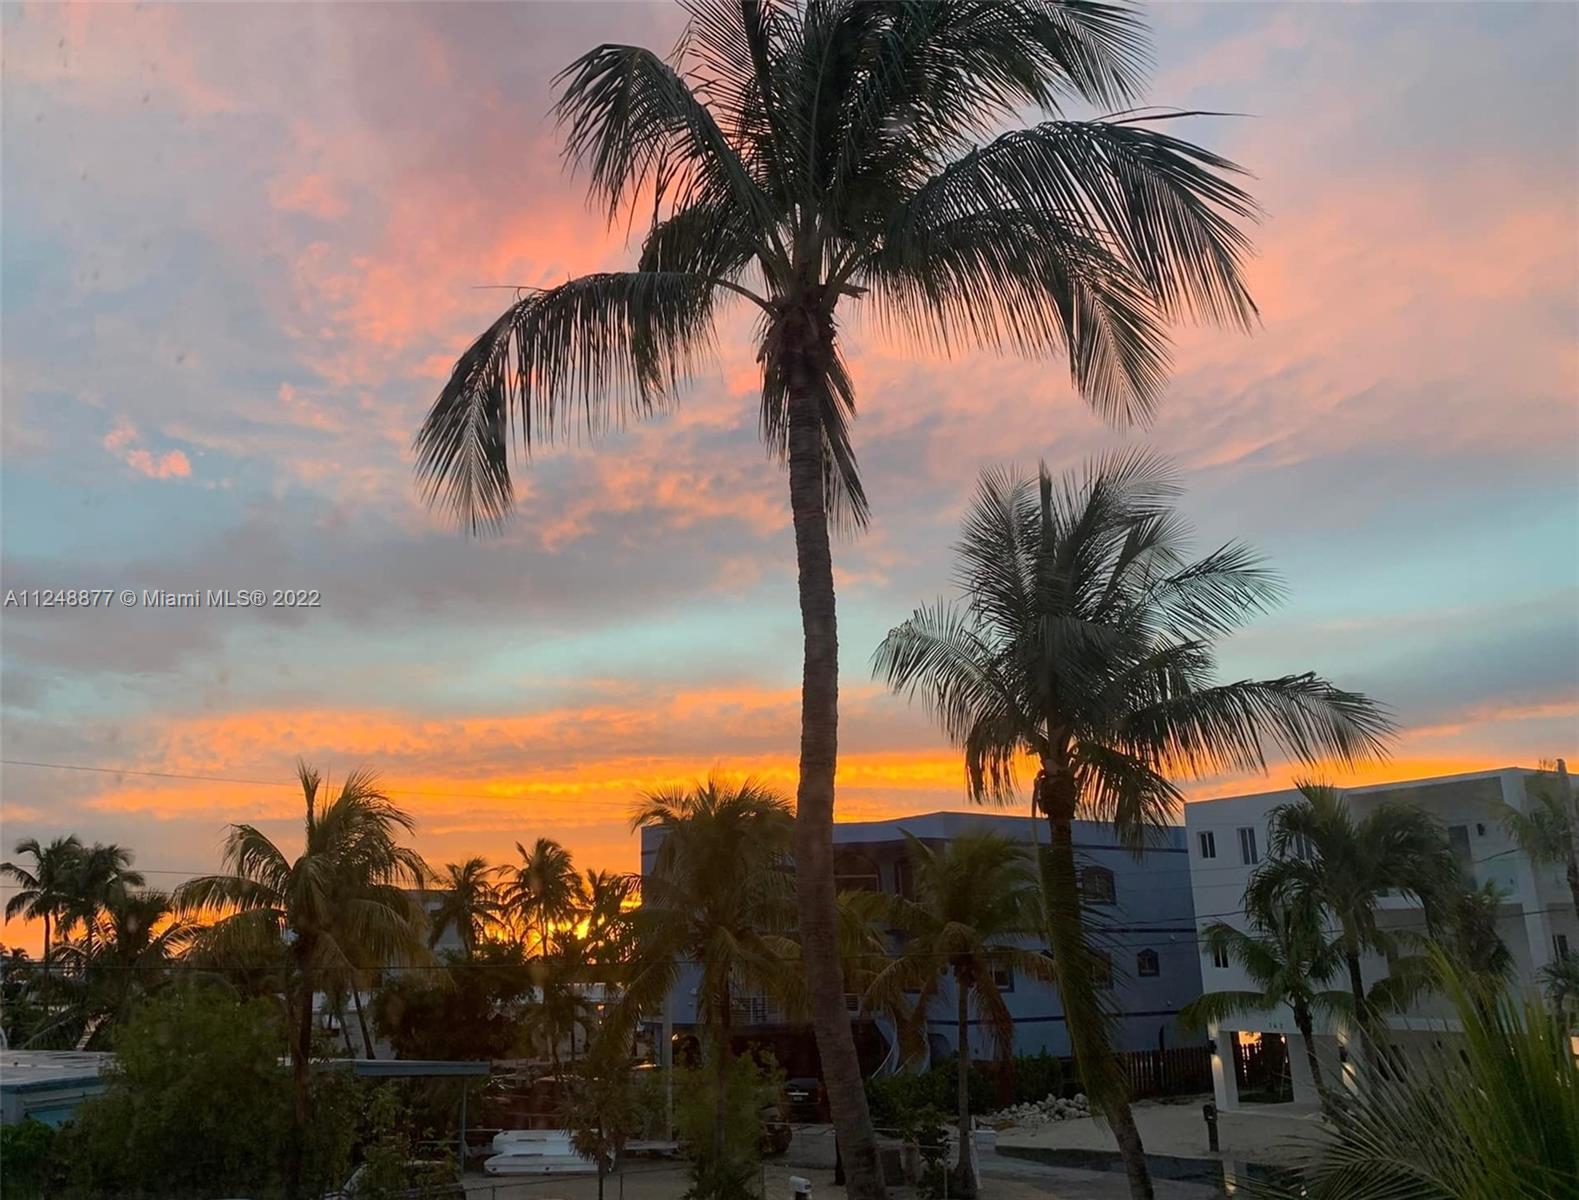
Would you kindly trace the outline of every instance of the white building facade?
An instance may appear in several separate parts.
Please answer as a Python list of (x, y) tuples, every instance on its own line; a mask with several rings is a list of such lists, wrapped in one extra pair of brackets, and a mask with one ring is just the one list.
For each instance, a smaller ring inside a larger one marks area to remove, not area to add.
[[(1521, 810), (1530, 802), (1532, 786), (1558, 786), (1555, 775), (1521, 768), (1507, 769), (1341, 790), (1358, 818), (1382, 799), (1415, 804), (1440, 821), (1471, 885), (1493, 882), (1502, 894), (1497, 931), (1513, 955), (1516, 988), (1538, 989), (1537, 971), (1556, 959), (1579, 951), (1579, 924), (1562, 864), (1531, 862), (1496, 818), (1499, 802)], [(1268, 819), (1274, 808), (1297, 799), (1300, 793), (1291, 790), (1189, 803), (1184, 807), (1195, 917), (1198, 930), (1218, 920), (1245, 929), (1242, 899), (1248, 879), (1268, 855)], [(1248, 1083), (1260, 1092), (1267, 1086), (1256, 1064), (1270, 1063), (1290, 1079), (1293, 1104), (1314, 1107), (1317, 1099), (1302, 1040), (1286, 1007), (1266, 1012), (1248, 1012), (1210, 1027), (1215, 1097), (1219, 1110), (1237, 1110)], [(1389, 1017), (1389, 1039), (1401, 1051), (1449, 1039), (1457, 1027), (1441, 997), (1427, 996), (1406, 1012)], [(1318, 1061), (1326, 1083), (1351, 1078), (1350, 1030), (1317, 1016), (1314, 1030)], [(1203, 992), (1257, 991), (1236, 963), (1213, 956), (1201, 942)], [(1381, 899), (1381, 924), (1386, 928), (1425, 931), (1423, 910), (1416, 898), (1391, 896)], [(1366, 988), (1389, 973), (1386, 958), (1368, 954), (1361, 963)], [(1346, 989), (1348, 980), (1341, 973), (1327, 982), (1331, 989)]]

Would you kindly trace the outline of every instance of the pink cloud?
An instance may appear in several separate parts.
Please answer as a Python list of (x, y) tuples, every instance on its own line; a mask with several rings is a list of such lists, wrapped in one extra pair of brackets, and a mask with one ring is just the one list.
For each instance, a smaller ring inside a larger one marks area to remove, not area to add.
[(191, 464), (186, 454), (178, 449), (157, 454), (141, 446), (141, 437), (134, 424), (121, 417), (102, 441), (103, 447), (137, 472), (151, 479), (185, 478), (191, 476)]
[(281, 211), (303, 213), (326, 220), (334, 220), (346, 214), (349, 206), (334, 182), (321, 173), (311, 173), (299, 176), (281, 175), (270, 184), (269, 197), (272, 204)]
[(151, 478), (164, 479), (190, 476), (191, 472), (190, 462), (184, 452), (175, 449), (157, 457), (147, 450), (135, 450), (127, 454), (126, 463), (140, 473)]

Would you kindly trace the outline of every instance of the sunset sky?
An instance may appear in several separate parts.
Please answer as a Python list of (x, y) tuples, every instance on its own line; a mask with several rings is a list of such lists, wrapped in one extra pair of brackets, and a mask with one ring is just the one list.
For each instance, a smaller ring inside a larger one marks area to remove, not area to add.
[[(300, 816), (289, 773), (298, 754), (335, 775), (366, 764), (420, 817), (419, 845), (435, 863), (553, 835), (589, 866), (636, 867), (625, 815), (637, 791), (721, 767), (793, 786), (800, 648), (786, 482), (760, 448), (749, 318), (737, 312), (720, 329), (721, 357), (666, 419), (546, 453), (518, 476), (520, 510), (503, 537), (471, 541), (424, 508), (412, 484), (410, 443), (452, 360), (511, 297), (486, 285), (542, 285), (629, 262), (633, 248), (586, 206), (547, 114), (552, 73), (600, 40), (672, 46), (680, 17), (671, 5), (5, 5), (3, 97), (3, 584), (4, 588), (313, 588), (324, 600), (316, 611), (3, 611), (4, 758), (266, 782), (241, 784), (5, 766), (3, 842), (68, 833), (131, 844), (160, 885), (213, 865), (226, 821), (251, 819), (288, 838)], [(1151, 428), (1115, 433), (1072, 396), (1063, 364), (975, 356), (923, 360), (850, 322), (849, 350), (863, 405), (855, 433), (875, 514), (871, 532), (836, 544), (844, 682), (839, 814), (849, 819), (964, 806), (958, 760), (916, 712), (869, 681), (868, 658), (885, 630), (946, 588), (957, 521), (983, 464), (1072, 466), (1096, 450), (1144, 442), (1178, 461), (1202, 549), (1241, 536), (1264, 551), (1290, 584), (1291, 602), (1224, 647), (1232, 677), (1316, 670), (1392, 704), (1405, 730), (1394, 760), (1365, 779), (1532, 763), (1573, 749), (1579, 721), (1579, 364), (1576, 360), (1579, 6), (1211, 4), (1157, 9), (1153, 103), (1245, 115), (1192, 121), (1187, 134), (1247, 165), (1266, 213), (1249, 279), (1264, 320), (1254, 335), (1181, 329), (1173, 384)], [(1192, 783), (1192, 796), (1263, 788), (1257, 779)]]

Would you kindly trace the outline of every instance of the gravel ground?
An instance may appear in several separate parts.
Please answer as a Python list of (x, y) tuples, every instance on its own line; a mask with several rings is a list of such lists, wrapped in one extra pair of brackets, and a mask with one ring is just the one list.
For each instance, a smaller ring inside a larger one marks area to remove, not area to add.
[[(1316, 1111), (1296, 1105), (1254, 1106), (1219, 1115), (1220, 1153), (1209, 1151), (1201, 1105), (1212, 1098), (1208, 1095), (1167, 1101), (1142, 1101), (1133, 1106), (1136, 1122), (1147, 1153), (1188, 1158), (1251, 1162), (1273, 1165), (1293, 1165), (1305, 1157), (1322, 1128)], [(1106, 1123), (1093, 1119), (1052, 1122), (1036, 1128), (1012, 1128), (999, 1131), (998, 1147), (1029, 1147), (1082, 1150), (1116, 1150), (1116, 1144)]]

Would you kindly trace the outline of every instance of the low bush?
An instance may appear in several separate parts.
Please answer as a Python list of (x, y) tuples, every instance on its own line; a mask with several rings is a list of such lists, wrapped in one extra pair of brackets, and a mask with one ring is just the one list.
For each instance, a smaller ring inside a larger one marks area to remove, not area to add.
[(718, 1123), (717, 1084), (711, 1064), (675, 1072), (675, 1111), (677, 1132), (692, 1166), (692, 1185), (685, 1195), (688, 1200), (734, 1200), (757, 1191), (764, 1135), (763, 1110), (777, 1105), (782, 1075), (771, 1058), (747, 1054), (733, 1059), (725, 1083), (724, 1123)]
[(0, 1194), (7, 1200), (36, 1200), (47, 1192), (59, 1165), (54, 1153), (56, 1130), (32, 1118), (14, 1125), (0, 1127)]
[[(946, 1059), (921, 1072), (909, 1072), (867, 1080), (867, 1095), (874, 1125), (885, 1131), (900, 1131), (911, 1125), (922, 1110), (933, 1109), (952, 1116), (958, 1112), (956, 1059)], [(1060, 1059), (1045, 1052), (1016, 1056), (1012, 1063), (1012, 1103), (1040, 1101), (1050, 1095), (1071, 1096), (1080, 1089), (1078, 1078), (1065, 1069)], [(999, 1084), (990, 1064), (972, 1063), (969, 1085), (970, 1112), (983, 1115), (1000, 1107)]]
[[(116, 1064), (105, 1073), (106, 1093), (84, 1103), (75, 1120), (61, 1130), (53, 1152), (67, 1170), (66, 1196), (173, 1197), (226, 1195), (275, 1196), (283, 1191), (284, 1148), (293, 1135), (290, 1075), (281, 1058), (285, 1042), (277, 1007), (264, 1000), (242, 1001), (221, 990), (193, 988), (173, 990), (148, 1003), (115, 1035)], [(356, 1126), (355, 1082), (339, 1074), (315, 1079), (305, 1161), (308, 1184), (321, 1190), (339, 1184), (347, 1174)]]

